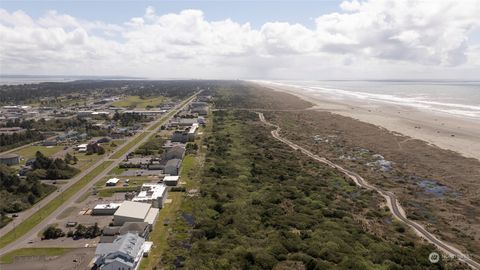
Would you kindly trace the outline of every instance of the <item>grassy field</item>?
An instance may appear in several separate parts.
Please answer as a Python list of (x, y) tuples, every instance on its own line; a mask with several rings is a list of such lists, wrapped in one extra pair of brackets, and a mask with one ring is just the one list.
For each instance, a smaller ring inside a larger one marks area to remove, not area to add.
[[(184, 198), (185, 194), (182, 192), (170, 192), (167, 197), (172, 200), (172, 204), (166, 204), (159, 214), (159, 216), (155, 226), (152, 231), (149, 241), (153, 241), (154, 245), (148, 257), (144, 258), (141, 262), (139, 269), (153, 269), (158, 263), (162, 255), (162, 253), (166, 251), (168, 247), (168, 238), (170, 230), (169, 227), (164, 225), (164, 221), (168, 219), (170, 221), (175, 220), (179, 215), (179, 211), (186, 206)], [(186, 182), (187, 187), (195, 185), (195, 175), (200, 172), (199, 165), (197, 161), (198, 156), (192, 155), (188, 155), (183, 159), (180, 175), (181, 182)]]
[(20, 164), (24, 164), (28, 159), (34, 158), (37, 151), (38, 151), (42, 152), (45, 156), (49, 157), (57, 153), (63, 149), (63, 147), (61, 146), (29, 146), (14, 152), (13, 153), (20, 155), (23, 159)]
[(70, 214), (74, 212), (80, 210), (76, 207), (72, 206), (73, 207), (70, 207), (64, 210), (61, 214), (57, 216), (57, 219), (63, 219), (69, 216), (70, 216)]
[[(184, 204), (184, 198), (185, 194), (182, 192), (170, 192), (167, 197), (172, 200), (172, 204), (166, 204), (159, 214), (159, 216), (148, 241), (153, 241), (154, 245), (148, 257), (144, 258), (141, 262), (139, 269), (153, 269), (158, 263), (163, 253), (168, 247), (169, 226), (164, 226), (164, 221), (168, 219), (170, 222), (179, 216), (178, 212)], [(193, 173), (198, 172), (196, 158), (194, 155), (187, 155), (183, 161), (180, 175), (181, 177), (181, 181), (185, 181), (189, 185), (193, 181), (191, 177)]]
[(116, 168), (114, 168), (107, 174), (112, 175), (120, 175), (124, 172), (128, 170), (124, 168), (114, 167)]
[(117, 159), (121, 157), (131, 150), (131, 148), (139, 142), (149, 134), (150, 133), (144, 132), (124, 146), (117, 152), (113, 155), (110, 157), (113, 159)]
[(113, 106), (122, 107), (146, 108), (148, 106), (154, 107), (158, 107), (160, 105), (165, 103), (168, 99), (165, 97), (161, 97), (145, 98), (143, 99), (138, 96), (127, 96), (122, 100), (112, 103)]
[(104, 170), (111, 165), (112, 161), (105, 161), (98, 166), (73, 185), (63, 192), (58, 195), (58, 196), (21, 223), (16, 226), (15, 232), (11, 231), (7, 232), (4, 236), (0, 237), (0, 247), (4, 247), (29, 231), (64, 203), (64, 201), (76, 194), (76, 193), (100, 173)]
[(184, 193), (175, 192), (171, 192), (167, 195), (172, 201), (172, 203), (165, 205), (163, 209), (160, 212), (156, 223), (154, 228), (149, 237), (149, 241), (155, 242), (153, 246), (148, 257), (142, 259), (139, 269), (143, 270), (152, 269), (157, 265), (163, 251), (165, 251), (168, 245), (167, 241), (169, 233), (169, 226), (164, 226), (164, 221), (167, 219), (171, 221), (175, 218), (176, 214), (182, 203)]
[(70, 248), (21, 248), (23, 249), (18, 249), (8, 253), (0, 257), (0, 263), (7, 264), (13, 263), (15, 257), (22, 256), (58, 256), (62, 255), (71, 250), (73, 250)]

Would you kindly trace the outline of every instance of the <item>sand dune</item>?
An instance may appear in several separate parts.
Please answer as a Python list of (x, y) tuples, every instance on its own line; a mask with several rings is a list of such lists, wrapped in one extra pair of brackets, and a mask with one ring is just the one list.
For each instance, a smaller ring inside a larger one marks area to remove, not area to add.
[(265, 83), (255, 82), (269, 88), (279, 91), (291, 93), (316, 105), (311, 109), (324, 110), (350, 117), (369, 123), (374, 124), (395, 132), (428, 142), (441, 148), (451, 150), (457, 152), (466, 157), (471, 157), (480, 160), (480, 120), (468, 119), (446, 114), (430, 111), (422, 110), (411, 107), (373, 102), (367, 100), (343, 99), (335, 99), (325, 95), (313, 93), (310, 91), (304, 91), (300, 88), (293, 88), (293, 87), (273, 85)]

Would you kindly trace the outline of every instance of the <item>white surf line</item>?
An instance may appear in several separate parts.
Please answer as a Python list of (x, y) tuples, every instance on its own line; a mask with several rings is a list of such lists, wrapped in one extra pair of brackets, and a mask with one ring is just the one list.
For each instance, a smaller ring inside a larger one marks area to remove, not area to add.
[(357, 185), (363, 188), (375, 191), (384, 197), (391, 212), (395, 218), (406, 224), (414, 230), (416, 234), (433, 244), (440, 250), (449, 257), (456, 258), (468, 264), (472, 269), (480, 269), (480, 264), (473, 260), (456, 248), (447, 243), (445, 243), (429, 232), (421, 225), (407, 218), (405, 211), (397, 199), (393, 192), (383, 190), (372, 185), (359, 175), (344, 168), (332, 162), (325, 158), (317, 156), (308, 150), (284, 138), (279, 135), (280, 127), (274, 124), (269, 123), (261, 112), (256, 112), (259, 116), (260, 120), (265, 124), (277, 128), (271, 131), (271, 135), (276, 139), (286, 144), (295, 150), (299, 150), (304, 154), (316, 160), (340, 171), (352, 180)]

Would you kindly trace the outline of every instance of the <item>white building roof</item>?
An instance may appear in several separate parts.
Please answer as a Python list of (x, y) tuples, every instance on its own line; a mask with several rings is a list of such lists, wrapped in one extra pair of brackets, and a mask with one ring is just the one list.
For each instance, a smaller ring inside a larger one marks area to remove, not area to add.
[(145, 219), (151, 207), (151, 203), (146, 203), (130, 201), (124, 201), (122, 204), (115, 213), (115, 216), (121, 216), (134, 218), (141, 219)]
[(163, 184), (143, 184), (141, 190), (138, 194), (138, 195), (133, 198), (132, 201), (148, 201), (162, 197), (162, 196), (165, 191), (167, 187)]
[(108, 179), (106, 183), (111, 183), (115, 184), (119, 182), (120, 179), (116, 178), (110, 178), (112, 179)]
[(111, 203), (107, 204), (98, 204), (93, 208), (96, 209), (114, 209), (118, 208), (123, 204), (121, 203)]
[(151, 225), (153, 225), (155, 222), (159, 213), (159, 209), (157, 208), (151, 208), (148, 213), (144, 220), (144, 222), (146, 222)]
[(195, 133), (199, 125), (197, 124), (199, 123), (195, 123), (193, 124), (192, 125), (190, 129), (189, 132), (191, 134)]
[(87, 145), (89, 144), (81, 144), (76, 147), (80, 148), (87, 148)]
[(153, 242), (149, 241), (145, 241), (143, 245), (143, 251), (144, 253), (148, 253), (151, 249), (152, 245), (153, 247)]
[(179, 180), (179, 176), (165, 176), (163, 180), (164, 181), (177, 181)]

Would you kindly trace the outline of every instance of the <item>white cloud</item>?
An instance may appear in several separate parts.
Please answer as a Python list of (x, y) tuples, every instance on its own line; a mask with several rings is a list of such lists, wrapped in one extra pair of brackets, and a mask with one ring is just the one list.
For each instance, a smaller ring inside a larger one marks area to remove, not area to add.
[(340, 3), (341, 12), (321, 15), (316, 18), (314, 29), (302, 25), (283, 22), (269, 22), (255, 30), (249, 23), (241, 24), (229, 19), (218, 21), (208, 21), (201, 10), (184, 10), (178, 13), (157, 14), (154, 8), (148, 6), (142, 17), (133, 17), (122, 24), (85, 20), (51, 10), (36, 20), (21, 11), (10, 12), (0, 9), (0, 73), (67, 74), (114, 74), (158, 77), (251, 78), (255, 77), (298, 78), (340, 78), (414, 76), (442, 77), (446, 74), (462, 76), (470, 76), (480, 69), (479, 45), (470, 43), (468, 37), (480, 29), (480, 1), (464, 0), (459, 4), (455, 1), (372, 0), (366, 1), (353, 0)]

